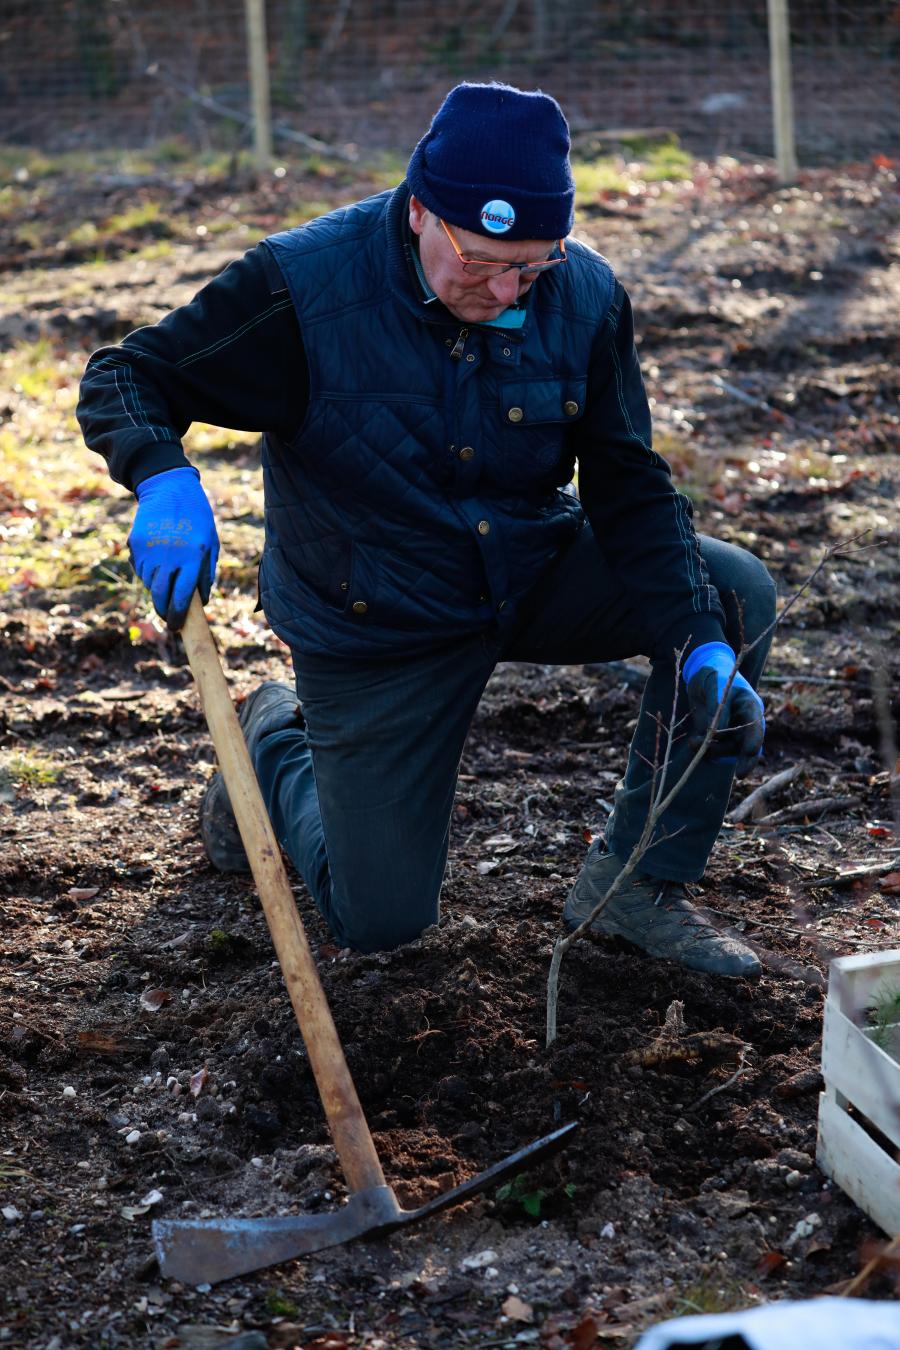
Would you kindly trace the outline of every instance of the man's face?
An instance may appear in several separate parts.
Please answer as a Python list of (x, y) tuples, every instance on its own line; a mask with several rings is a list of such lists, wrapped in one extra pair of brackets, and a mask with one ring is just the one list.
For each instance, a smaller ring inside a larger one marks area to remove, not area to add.
[[(420, 261), (429, 285), (450, 312), (466, 323), (478, 323), (494, 319), (528, 292), (536, 278), (525, 278), (516, 270), (486, 277), (466, 272), (439, 218), (425, 208), (413, 195), (410, 200), (410, 226), (419, 239)], [(464, 257), (503, 262), (541, 262), (552, 254), (557, 241), (507, 241), (489, 238), (452, 225), (453, 234)]]

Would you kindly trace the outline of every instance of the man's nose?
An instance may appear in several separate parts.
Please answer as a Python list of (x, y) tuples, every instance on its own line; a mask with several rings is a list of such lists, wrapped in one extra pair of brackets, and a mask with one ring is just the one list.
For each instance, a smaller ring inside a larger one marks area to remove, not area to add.
[(512, 269), (488, 279), (487, 284), (492, 295), (501, 303), (510, 304), (516, 301), (519, 295), (519, 283), (520, 279), (518, 270)]

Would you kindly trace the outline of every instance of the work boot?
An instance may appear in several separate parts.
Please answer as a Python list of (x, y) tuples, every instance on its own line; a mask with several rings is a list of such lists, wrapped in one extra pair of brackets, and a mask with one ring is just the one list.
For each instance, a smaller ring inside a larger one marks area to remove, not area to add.
[[(202, 800), (200, 810), (200, 832), (207, 857), (216, 869), (223, 872), (248, 872), (250, 867), (222, 775), (217, 770), (212, 777)], [(238, 717), (251, 758), (258, 743), (264, 735), (296, 725), (302, 720), (295, 690), (287, 685), (273, 681), (266, 681), (250, 694), (238, 708)]]
[[(706, 973), (743, 978), (757, 978), (762, 967), (754, 952), (735, 938), (719, 932), (690, 902), (684, 884), (659, 879), (634, 870), (591, 925), (593, 932), (625, 939), (651, 955), (673, 960), (688, 968)], [(624, 865), (616, 855), (604, 852), (595, 843), (564, 905), (563, 922), (570, 931), (579, 926), (601, 900)]]

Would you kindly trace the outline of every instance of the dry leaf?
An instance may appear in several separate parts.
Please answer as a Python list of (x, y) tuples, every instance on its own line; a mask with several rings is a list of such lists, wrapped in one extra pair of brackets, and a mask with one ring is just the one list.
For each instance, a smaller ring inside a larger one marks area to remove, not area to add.
[(885, 894), (896, 894), (900, 893), (900, 871), (892, 871), (883, 876), (879, 884), (879, 889)]
[(511, 1295), (503, 1302), (501, 1310), (506, 1317), (513, 1321), (529, 1323), (533, 1321), (533, 1308), (515, 1295)]
[(191, 1076), (190, 1081), (190, 1092), (192, 1096), (198, 1097), (202, 1091), (208, 1079), (209, 1075), (205, 1065), (201, 1069)]
[(77, 1047), (80, 1052), (110, 1055), (127, 1054), (145, 1049), (149, 1042), (147, 1038), (128, 1037), (96, 1030), (88, 1030), (77, 1033)]
[(569, 1332), (570, 1343), (574, 1350), (592, 1350), (596, 1343), (601, 1324), (600, 1318), (595, 1313), (588, 1313)]
[(172, 1001), (173, 996), (171, 991), (161, 988), (148, 988), (143, 991), (140, 1000), (140, 1006), (147, 1011), (158, 1011), (163, 1005)]
[(484, 847), (495, 853), (505, 853), (510, 852), (519, 847), (520, 841), (516, 839), (508, 833), (502, 833), (490, 837), (484, 841)]
[(71, 899), (81, 901), (94, 898), (99, 892), (101, 888), (98, 886), (93, 887), (73, 887), (66, 891), (66, 896)]
[(787, 1259), (784, 1254), (776, 1250), (770, 1250), (763, 1253), (757, 1262), (756, 1269), (761, 1279), (765, 1278), (779, 1270), (785, 1263)]

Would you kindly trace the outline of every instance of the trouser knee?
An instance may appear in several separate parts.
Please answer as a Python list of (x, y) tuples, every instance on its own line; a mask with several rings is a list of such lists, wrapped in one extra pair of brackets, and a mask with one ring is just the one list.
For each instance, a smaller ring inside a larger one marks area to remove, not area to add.
[(726, 636), (735, 650), (757, 639), (773, 624), (776, 614), (776, 586), (765, 565), (753, 554), (738, 546), (712, 541), (707, 557), (713, 583), (717, 589), (726, 614)]
[(392, 950), (418, 938), (425, 929), (438, 922), (439, 910), (437, 896), (431, 904), (413, 903), (405, 904), (394, 897), (376, 897), (364, 906), (355, 906), (350, 912), (342, 911), (342, 907), (335, 906), (330, 917), (331, 926), (341, 944), (363, 953)]

